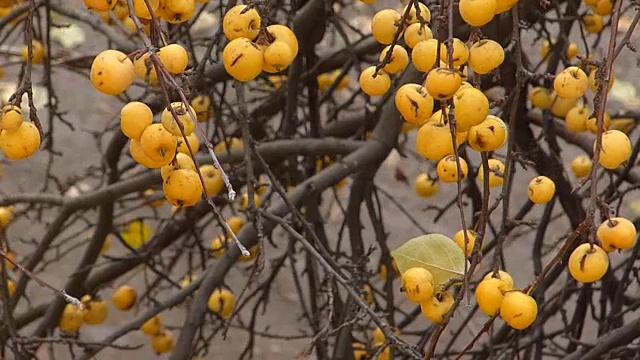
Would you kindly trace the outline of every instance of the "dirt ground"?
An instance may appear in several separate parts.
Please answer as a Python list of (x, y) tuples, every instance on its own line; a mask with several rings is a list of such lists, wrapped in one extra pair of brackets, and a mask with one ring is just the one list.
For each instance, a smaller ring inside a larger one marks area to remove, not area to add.
[[(59, 97), (58, 109), (68, 112), (65, 117), (76, 129), (71, 130), (59, 121), (54, 121), (56, 134), (54, 147), (63, 154), (54, 161), (53, 172), (64, 183), (74, 184), (76, 178), (82, 177), (86, 167), (100, 165), (100, 151), (91, 133), (102, 132), (113, 125), (120, 110), (119, 101), (94, 91), (86, 78), (59, 68), (53, 75), (53, 82)], [(411, 187), (398, 182), (394, 176), (398, 166), (411, 180), (422, 171), (430, 169), (430, 165), (411, 156), (403, 158), (394, 151), (382, 166), (375, 179), (376, 185), (384, 189), (428, 230), (451, 236), (462, 227), (456, 210), (433, 224), (433, 210), (423, 211), (426, 206), (445, 204), (456, 194), (456, 185), (441, 184), (441, 191), (429, 200), (417, 198)], [(277, 278), (268, 311), (259, 318), (257, 328), (277, 335), (296, 335), (305, 328), (291, 275), (286, 270)], [(43, 176), (49, 158), (43, 151), (26, 160), (4, 164), (4, 177), (0, 185), (0, 190), (6, 194), (40, 192), (43, 187)], [(640, 76), (637, 56), (626, 50), (614, 66), (616, 82), (611, 93), (609, 111), (638, 109), (640, 105), (635, 94)], [(512, 274), (518, 286), (524, 286), (532, 280), (533, 269), (530, 261), (533, 236), (529, 233), (522, 236), (508, 238), (506, 270)], [(254, 359), (267, 360), (291, 359), (309, 342), (309, 338), (285, 341), (264, 337), (257, 337)], [(390, 234), (388, 245), (393, 248), (422, 233), (393, 204), (388, 203), (383, 210), (386, 229)], [(8, 229), (7, 236), (13, 247), (21, 254), (27, 254), (42, 236), (47, 225), (35, 224), (32, 220), (20, 219)], [(243, 332), (232, 329), (226, 339), (217, 338), (212, 342), (210, 355), (205, 359), (237, 359), (246, 344), (247, 338)], [(87, 341), (99, 341), (132, 318), (130, 314), (119, 312), (110, 306), (108, 320), (102, 325), (82, 327), (81, 339)], [(116, 344), (130, 346), (143, 345), (140, 349), (126, 352), (128, 358), (152, 359), (156, 357), (148, 345), (148, 338), (137, 330), (121, 338)], [(38, 275), (58, 289), (63, 286), (76, 264), (72, 262), (54, 263)], [(89, 29), (85, 29), (87, 40), (81, 47), (72, 50), (54, 49), (53, 53), (72, 55), (96, 53), (107, 47), (107, 43)], [(534, 173), (518, 168), (512, 203), (514, 210), (526, 199), (526, 185)], [(329, 214), (327, 225), (329, 239), (336, 241), (341, 218), (337, 204), (326, 201), (324, 210)], [(49, 301), (54, 295), (32, 283), (26, 292), (34, 305)], [(247, 280), (248, 271), (234, 267), (227, 282), (235, 291), (239, 291)], [(560, 220), (548, 233), (545, 245), (552, 246), (568, 227), (566, 220)], [(188, 305), (184, 305), (165, 314), (166, 325), (178, 327), (182, 324), (182, 314)], [(68, 237), (73, 241), (86, 234), (81, 226), (73, 225), (55, 243), (66, 249), (64, 239)], [(482, 325), (484, 318), (478, 317), (466, 326), (464, 340), (474, 335)], [(17, 79), (16, 66), (8, 68), (1, 84), (11, 92), (11, 82)], [(127, 282), (140, 285), (147, 274), (140, 268), (132, 278), (117, 280), (114, 286)], [(564, 146), (560, 157), (568, 164), (581, 150), (571, 146)], [(97, 359), (121, 359), (124, 353), (114, 350), (104, 350)], [(456, 329), (468, 309), (462, 305), (448, 329)], [(362, 17), (354, 20), (354, 24), (359, 24), (375, 12), (372, 7), (360, 7)], [(408, 330), (419, 330), (429, 326), (427, 319), (419, 319)], [(125, 249), (117, 243), (106, 254), (113, 256), (123, 255)], [(374, 235), (368, 221), (364, 215), (365, 238), (373, 241)], [(410, 307), (396, 286), (397, 306)], [(285, 249), (266, 248), (268, 258), (274, 258)], [(534, 221), (540, 216), (542, 208), (538, 207), (525, 220)], [(69, 354), (58, 347), (55, 359), (69, 359)], [(340, 201), (345, 205), (349, 191), (348, 187), (340, 191)], [(42, 347), (40, 359), (51, 359), (48, 347)], [(594, 329), (588, 329), (583, 340), (588, 342), (594, 339)], [(525, 34), (524, 40), (525, 48), (530, 48), (533, 34)], [(42, 71), (38, 67), (33, 76), (36, 84), (40, 83)], [(84, 247), (80, 245), (71, 250), (75, 256), (81, 256)], [(47, 119), (47, 110), (41, 107), (38, 114), (42, 120)], [(79, 191), (88, 190), (91, 184), (76, 184)], [(377, 264), (377, 252), (369, 266), (373, 272)], [(407, 149), (415, 149), (414, 137), (410, 136)], [(489, 262), (484, 260), (481, 273), (488, 271)], [(631, 215), (630, 207), (622, 207), (622, 214)], [(170, 215), (167, 205), (159, 211), (166, 216)], [(168, 274), (178, 281), (183, 273)], [(88, 218), (95, 217), (95, 211), (84, 213)], [(537, 45), (533, 45), (532, 56), (537, 57)], [(632, 39), (640, 40), (640, 32), (636, 31)], [(44, 216), (51, 222), (52, 212)], [(354, 72), (350, 78), (357, 79), (358, 74)], [(558, 205), (554, 213), (561, 213)], [(351, 88), (358, 85), (352, 80)], [(498, 193), (493, 189), (492, 198)]]

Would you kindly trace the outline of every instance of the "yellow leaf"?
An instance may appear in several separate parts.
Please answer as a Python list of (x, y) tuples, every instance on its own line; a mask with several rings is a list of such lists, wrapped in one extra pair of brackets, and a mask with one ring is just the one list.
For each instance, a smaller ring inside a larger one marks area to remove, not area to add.
[(617, 130), (621, 131), (627, 134), (629, 134), (633, 128), (635, 128), (637, 121), (633, 118), (614, 118), (616, 119), (611, 119), (611, 128)]
[(135, 220), (130, 222), (126, 230), (122, 231), (120, 234), (123, 239), (127, 245), (134, 249), (138, 248), (144, 243), (149, 240), (152, 234), (149, 226), (145, 224), (142, 220)]

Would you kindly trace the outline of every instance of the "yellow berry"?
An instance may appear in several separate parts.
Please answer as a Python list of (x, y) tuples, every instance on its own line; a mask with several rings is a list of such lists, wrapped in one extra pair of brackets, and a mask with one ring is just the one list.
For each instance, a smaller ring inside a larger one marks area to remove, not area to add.
[(222, 236), (217, 236), (217, 237), (213, 239), (210, 245), (210, 247), (215, 258), (216, 257), (221, 257), (226, 251), (229, 240), (226, 238)]
[(459, 73), (454, 70), (440, 67), (432, 70), (428, 73), (425, 81), (425, 85), (428, 93), (436, 100), (446, 100), (451, 98), (461, 86), (462, 80)]
[(390, 58), (389, 62), (381, 69), (390, 74), (395, 74), (405, 69), (409, 62), (409, 57), (407, 52), (405, 48), (399, 45), (394, 45), (392, 50), (390, 45), (383, 49), (379, 57), (379, 62), (381, 63), (387, 58), (389, 52), (391, 52)]
[(582, 178), (587, 176), (591, 172), (592, 166), (592, 160), (587, 156), (583, 155), (579, 155), (573, 159), (571, 163), (571, 169), (574, 174), (577, 178)]
[(585, 94), (589, 84), (587, 75), (583, 70), (576, 66), (571, 66), (560, 72), (554, 79), (554, 89), (559, 96), (569, 99), (577, 99)]
[[(503, 162), (494, 158), (490, 158), (492, 159), (488, 159), (489, 177), (488, 183), (490, 187), (494, 187), (502, 185), (504, 181), (505, 170), (505, 166)], [(484, 183), (484, 172), (483, 165), (481, 165), (478, 171), (478, 180), (482, 183)]]
[(588, 14), (583, 15), (581, 19), (584, 26), (585, 31), (589, 33), (597, 33), (601, 32), (604, 27), (604, 21), (601, 15), (590, 13), (586, 13)]
[(362, 91), (366, 94), (370, 96), (379, 96), (383, 95), (390, 89), (391, 85), (391, 79), (389, 75), (382, 70), (375, 74), (375, 66), (371, 66), (363, 70), (360, 76), (359, 81)]
[(495, 13), (496, 15), (507, 11), (514, 7), (518, 2), (518, 0), (496, 0), (496, 8)]
[(299, 46), (297, 38), (293, 31), (288, 27), (284, 25), (278, 24), (274, 24), (266, 27), (266, 31), (270, 34), (274, 36), (276, 41), (281, 41), (286, 43), (289, 47), (292, 53), (294, 58), (298, 55)]
[(528, 188), (528, 194), (529, 198), (533, 203), (538, 204), (543, 204), (549, 202), (553, 198), (556, 189), (555, 184), (551, 179), (545, 176), (537, 176), (530, 181)]
[(140, 138), (140, 145), (145, 154), (152, 160), (155, 162), (161, 163), (164, 165), (168, 164), (173, 159), (177, 149), (177, 139), (174, 135), (167, 131), (163, 125), (159, 123), (155, 123), (148, 126), (143, 132)]
[(162, 47), (158, 50), (157, 55), (162, 64), (166, 67), (167, 71), (172, 74), (180, 74), (188, 67), (189, 57), (187, 52), (180, 44), (169, 44), (169, 45)]
[(176, 154), (176, 158), (167, 165), (163, 166), (161, 169), (161, 176), (164, 182), (168, 178), (169, 174), (174, 171), (180, 169), (186, 169), (191, 170), (195, 172), (196, 168), (195, 164), (193, 160), (188, 154), (181, 153)]
[(419, 84), (409, 83), (402, 86), (396, 90), (395, 98), (395, 104), (398, 110), (405, 120), (412, 123), (421, 124), (425, 122), (432, 114), (434, 103), (433, 98), (429, 95), (424, 87)]
[(571, 60), (577, 56), (579, 52), (579, 48), (577, 44), (573, 42), (570, 42), (567, 46), (566, 53), (567, 59)]
[(469, 55), (468, 64), (475, 74), (486, 74), (498, 68), (503, 62), (505, 57), (504, 50), (500, 44), (493, 40), (487, 39), (482, 39), (473, 44), (469, 50)]
[(400, 25), (401, 15), (396, 11), (392, 9), (382, 9), (373, 16), (371, 23), (371, 32), (376, 41), (384, 45), (388, 45), (392, 43), (397, 30)]
[(439, 179), (446, 183), (453, 183), (457, 182), (459, 178), (463, 179), (467, 176), (468, 172), (468, 166), (466, 162), (463, 158), (459, 157), (460, 167), (461, 172), (459, 172), (455, 155), (449, 155), (439, 160), (437, 167), (437, 172)]
[(151, 341), (152, 348), (156, 354), (161, 354), (170, 352), (174, 347), (174, 338), (172, 332), (168, 330), (161, 330), (159, 333), (152, 336)]
[(551, 94), (551, 90), (543, 87), (538, 86), (531, 89), (527, 97), (534, 107), (541, 109), (550, 109), (552, 101)]
[(402, 275), (402, 289), (404, 290), (405, 294), (409, 300), (415, 303), (420, 303), (428, 300), (434, 295), (434, 286), (432, 274), (426, 269), (418, 267), (407, 269)]
[(427, 39), (429, 40), (418, 41), (414, 46), (411, 55), (411, 59), (412, 63), (418, 71), (427, 72), (431, 70), (434, 66), (438, 64), (438, 55), (437, 57), (438, 41), (435, 39)]
[(496, 12), (497, 5), (496, 0), (460, 0), (459, 5), (459, 11), (462, 18), (469, 25), (476, 27), (480, 27), (490, 22), (493, 18)]
[(208, 120), (210, 116), (212, 111), (211, 104), (211, 99), (208, 95), (200, 94), (193, 98), (190, 102), (190, 104), (195, 111), (196, 118), (200, 122), (204, 122)]
[(443, 322), (445, 316), (450, 310), (453, 305), (455, 300), (453, 296), (450, 292), (446, 291), (446, 292), (441, 293), (434, 296), (430, 299), (422, 303), (421, 304), (421, 311), (424, 316), (430, 321), (438, 324)]
[(233, 216), (227, 220), (227, 223), (233, 232), (237, 234), (244, 226), (246, 222), (246, 221), (243, 217), (237, 216)]
[[(421, 126), (417, 133), (416, 142), (416, 148), (419, 153), (427, 159), (435, 161), (439, 161), (446, 156), (454, 154), (453, 143), (449, 125), (442, 122), (434, 122), (430, 121)], [(456, 144), (459, 146), (463, 143), (457, 139)]]
[(291, 48), (286, 42), (276, 40), (264, 49), (263, 58), (264, 59), (263, 66), (263, 70), (273, 74), (284, 70), (294, 61), (295, 56)]
[[(453, 56), (453, 67), (459, 67), (463, 65), (468, 61), (469, 57), (469, 50), (464, 42), (457, 38), (453, 38), (452, 44), (453, 48), (452, 56)], [(445, 43), (442, 42), (440, 52), (440, 59), (449, 67), (448, 49)]]
[(427, 198), (430, 197), (437, 192), (438, 188), (438, 184), (436, 179), (432, 179), (428, 174), (422, 173), (416, 177), (414, 185), (414, 189), (416, 193), (421, 197)]
[(421, 41), (425, 41), (433, 38), (432, 30), (428, 26), (417, 23), (413, 23), (406, 28), (403, 36), (404, 40), (408, 47), (412, 49)]
[(153, 123), (153, 112), (146, 104), (138, 101), (133, 101), (128, 103), (121, 109), (120, 116), (120, 127), (125, 136), (131, 139), (140, 140), (142, 134), (147, 127)]
[(261, 23), (261, 18), (255, 8), (247, 9), (248, 5), (236, 5), (229, 10), (225, 15), (223, 19), (223, 31), (225, 35), (230, 41), (241, 37), (250, 40), (254, 40), (259, 34)]
[(247, 38), (242, 37), (238, 37), (228, 43), (223, 50), (223, 61), (225, 69), (232, 77), (241, 82), (246, 82), (256, 78), (262, 72), (264, 63), (263, 52), (257, 45)]
[(90, 325), (95, 325), (103, 323), (105, 321), (108, 314), (108, 309), (106, 300), (100, 300), (92, 299), (87, 294), (86, 297), (83, 297), (84, 301), (83, 302), (84, 307), (83, 310), (83, 321)]
[(151, 5), (151, 9), (147, 8), (146, 0), (132, 0), (135, 15), (140, 18), (149, 20), (152, 19), (151, 12), (156, 13), (160, 6), (160, 0), (149, 0), (149, 4)]
[(538, 307), (536, 301), (530, 296), (520, 291), (510, 291), (505, 294), (500, 309), (500, 316), (509, 326), (517, 330), (523, 330), (530, 326), (536, 319), (538, 311)]
[[(178, 137), (178, 146), (177, 151), (190, 156), (189, 147), (194, 154), (198, 152), (200, 146), (200, 142), (198, 137), (195, 132), (193, 132), (186, 137), (186, 141), (182, 136)], [(187, 147), (187, 140), (189, 146)]]
[[(250, 206), (248, 194), (246, 191), (245, 193), (241, 194), (241, 195), (238, 200), (239, 202), (239, 207), (244, 210), (247, 210)], [(254, 204), (257, 208), (258, 207), (260, 206), (261, 202), (260, 196), (256, 193), (254, 191)]]
[[(597, 122), (597, 115), (596, 113), (592, 113), (590, 117), (586, 120), (585, 125), (587, 130), (593, 134), (597, 134), (598, 129)], [(607, 131), (611, 126), (611, 118), (608, 113), (604, 112), (603, 117), (603, 131)]]
[(565, 117), (565, 124), (568, 131), (577, 133), (582, 132), (587, 130), (587, 121), (591, 115), (592, 111), (587, 105), (579, 105), (575, 106), (568, 111)]
[(507, 137), (507, 128), (504, 122), (499, 118), (489, 114), (480, 124), (471, 127), (468, 132), (468, 137), (469, 145), (475, 150), (480, 152), (485, 150), (485, 152), (498, 150), (506, 143)]
[(554, 90), (550, 96), (551, 100), (550, 111), (553, 115), (562, 118), (564, 118), (571, 109), (577, 105), (577, 99), (563, 98), (565, 97), (559, 96)]
[(111, 95), (118, 95), (128, 89), (133, 82), (135, 77), (135, 73), (133, 64), (126, 54), (116, 50), (105, 50), (97, 55), (92, 64), (90, 72), (90, 80), (96, 89), (103, 93)]
[(148, 52), (134, 59), (133, 63), (134, 67), (134, 73), (136, 77), (147, 82), (151, 85), (158, 85), (158, 76), (154, 66), (151, 60)]
[[(33, 40), (32, 43), (32, 60), (31, 60), (33, 64), (37, 64), (42, 63), (46, 55), (45, 48), (41, 42), (37, 40)], [(25, 62), (29, 61), (28, 60), (28, 46), (24, 45), (22, 49), (22, 57)]]
[(360, 343), (354, 342), (353, 344), (352, 342), (353, 355), (353, 359), (356, 360), (366, 360), (369, 354), (366, 348), (366, 344)]
[(495, 278), (489, 278), (487, 279), (483, 279), (478, 285), (475, 292), (475, 296), (480, 310), (485, 314), (489, 316), (496, 316), (500, 310), (504, 297), (504, 293), (509, 290), (506, 283), (503, 280)]
[(499, 270), (497, 275), (494, 275), (494, 272), (492, 271), (486, 274), (483, 279), (487, 279), (494, 278), (502, 280), (505, 284), (506, 286), (506, 291), (509, 291), (513, 289), (515, 284), (513, 279), (510, 274), (509, 275), (506, 271), (500, 270)]
[(137, 294), (136, 289), (128, 285), (122, 285), (115, 291), (112, 297), (112, 301), (115, 308), (119, 310), (126, 311), (130, 310), (136, 302), (137, 298)]
[(632, 248), (635, 245), (637, 233), (635, 225), (628, 219), (621, 217), (616, 217), (605, 221), (597, 228), (597, 236), (602, 243), (602, 247), (607, 253), (615, 250)]
[(199, 169), (204, 181), (205, 185), (206, 193), (209, 197), (218, 195), (223, 189), (225, 184), (220, 171), (213, 165), (209, 164), (201, 165)]
[[(602, 138), (601, 149), (599, 159), (599, 164), (608, 170), (616, 169), (627, 161), (631, 155), (632, 149), (631, 143), (627, 135), (620, 131), (616, 130), (608, 130), (602, 134)], [(595, 146), (595, 140), (594, 142), (594, 148)]]
[(11, 132), (17, 129), (21, 126), (24, 121), (24, 116), (20, 107), (13, 105), (5, 105), (2, 110), (0, 121), (0, 129), (5, 130)]
[[(466, 252), (467, 256), (471, 256), (472, 252), (473, 252), (478, 235), (475, 231), (471, 230), (459, 230), (452, 238), (461, 249), (465, 252), (465, 233), (466, 233), (468, 241), (466, 244)], [(482, 250), (483, 240), (482, 240), (478, 250)]]
[(156, 315), (144, 322), (142, 326), (141, 325), (141, 330), (145, 335), (150, 336), (154, 336), (158, 334), (162, 331), (163, 326), (162, 319), (160, 314), (156, 314)]
[[(174, 102), (170, 104), (170, 106), (176, 114), (177, 119), (182, 125), (185, 137), (189, 135), (195, 130), (195, 124), (190, 114), (195, 114), (195, 110), (189, 105), (185, 106), (184, 102)], [(168, 132), (177, 137), (182, 138), (183, 135), (178, 124), (171, 111), (167, 108), (165, 108), (162, 113), (161, 118), (161, 124)]]
[(611, 0), (598, 0), (595, 4), (591, 6), (591, 8), (595, 14), (597, 14), (601, 16), (606, 16), (611, 14), (613, 10), (613, 1)]
[(579, 282), (584, 283), (591, 283), (600, 280), (606, 272), (609, 266), (609, 259), (607, 253), (601, 247), (587, 243), (583, 243), (577, 247), (571, 254), (568, 261), (568, 268), (572, 277)]
[(19, 127), (12, 131), (4, 130), (0, 130), (0, 148), (8, 159), (15, 160), (25, 159), (33, 155), (39, 148), (41, 141), (40, 133), (35, 125), (30, 122), (22, 122)]
[(235, 308), (235, 304), (236, 300), (235, 297), (231, 291), (225, 288), (218, 288), (213, 291), (208, 300), (208, 306), (209, 310), (217, 314), (223, 318), (228, 318), (233, 312)]
[[(403, 15), (406, 11), (408, 6), (411, 6), (409, 13), (405, 21), (407, 25), (416, 23), (420, 23), (421, 20), (427, 23), (431, 22), (431, 12), (425, 4), (418, 2), (415, 3), (411, 2), (403, 8), (402, 13)], [(416, 9), (416, 3), (419, 10), (419, 17), (418, 17)]]
[(7, 285), (8, 292), (10, 297), (13, 296), (13, 295), (15, 291), (16, 285), (14, 281), (10, 279), (7, 279), (6, 285)]
[(137, 140), (131, 139), (129, 148), (132, 158), (138, 163), (148, 168), (160, 168), (165, 165), (169, 163), (171, 159), (164, 161), (155, 161), (150, 158), (144, 151), (139, 141)]
[(87, 9), (97, 12), (105, 12), (110, 10), (116, 5), (117, 1), (115, 0), (84, 0), (84, 4)]
[(163, 191), (167, 199), (172, 205), (177, 206), (188, 207), (193, 206), (198, 203), (202, 195), (202, 188), (198, 174), (195, 171), (187, 169), (180, 169), (171, 172), (163, 183)]
[(58, 324), (58, 327), (62, 330), (68, 333), (75, 333), (79, 330), (83, 323), (84, 319), (83, 312), (81, 308), (73, 304), (68, 303), (65, 307), (62, 314)]
[(461, 132), (466, 132), (472, 127), (481, 124), (489, 114), (489, 101), (482, 91), (472, 87), (462, 87), (453, 95), (456, 124), (456, 129)]

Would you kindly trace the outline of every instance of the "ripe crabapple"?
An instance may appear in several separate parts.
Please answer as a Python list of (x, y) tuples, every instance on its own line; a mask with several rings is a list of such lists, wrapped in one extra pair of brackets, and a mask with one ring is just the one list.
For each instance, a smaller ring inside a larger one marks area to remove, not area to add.
[(591, 283), (600, 280), (606, 272), (609, 266), (609, 259), (607, 254), (600, 246), (584, 243), (577, 247), (571, 254), (568, 261), (568, 268), (571, 276), (579, 282), (584, 283)]
[(405, 294), (409, 300), (415, 303), (420, 303), (428, 300), (434, 295), (434, 280), (432, 274), (426, 269), (418, 267), (414, 267), (406, 270), (402, 275), (402, 289), (404, 290)]
[(543, 204), (549, 202), (553, 197), (555, 193), (556, 187), (554, 182), (549, 178), (545, 176), (537, 176), (532, 179), (529, 184), (528, 189), (528, 196), (531, 201), (535, 204)]

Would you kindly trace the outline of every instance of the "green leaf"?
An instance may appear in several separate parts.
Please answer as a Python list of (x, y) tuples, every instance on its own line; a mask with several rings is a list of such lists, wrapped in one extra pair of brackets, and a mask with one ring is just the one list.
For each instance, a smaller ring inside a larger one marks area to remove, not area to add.
[(411, 239), (401, 246), (391, 252), (392, 257), (394, 258), (401, 273), (403, 273), (410, 268), (417, 267), (425, 268), (431, 272), (434, 278), (434, 285), (439, 286), (446, 284), (449, 280), (464, 276), (464, 272), (466, 259), (462, 250), (453, 240), (446, 236), (441, 234), (428, 234)]

